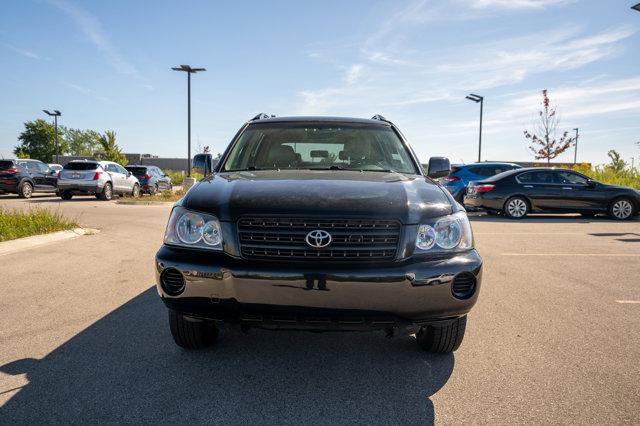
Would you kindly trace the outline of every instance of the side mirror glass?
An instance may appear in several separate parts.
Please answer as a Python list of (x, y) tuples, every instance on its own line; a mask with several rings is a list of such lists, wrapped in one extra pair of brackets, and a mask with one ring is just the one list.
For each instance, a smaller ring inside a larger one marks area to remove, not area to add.
[(448, 158), (442, 157), (431, 157), (429, 160), (427, 174), (429, 177), (434, 179), (446, 176), (450, 174), (451, 170), (450, 162)]
[(207, 176), (211, 174), (213, 166), (212, 163), (212, 158), (211, 154), (198, 154), (193, 157), (192, 167), (193, 171), (201, 174)]

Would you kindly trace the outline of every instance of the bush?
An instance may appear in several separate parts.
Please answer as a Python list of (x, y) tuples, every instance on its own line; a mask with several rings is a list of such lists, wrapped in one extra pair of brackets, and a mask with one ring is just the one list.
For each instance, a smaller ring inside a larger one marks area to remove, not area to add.
[[(167, 174), (171, 179), (173, 185), (182, 185), (185, 177), (186, 177), (186, 172), (182, 171), (181, 171), (164, 170), (165, 174)], [(203, 175), (199, 173), (192, 172), (192, 177), (196, 179), (196, 181), (202, 180), (203, 176)]]
[(579, 164), (571, 168), (574, 170), (602, 183), (630, 187), (640, 190), (640, 173), (636, 170), (625, 169), (623, 170), (615, 170), (614, 168), (607, 166), (596, 166), (595, 168), (591, 168), (588, 164)]

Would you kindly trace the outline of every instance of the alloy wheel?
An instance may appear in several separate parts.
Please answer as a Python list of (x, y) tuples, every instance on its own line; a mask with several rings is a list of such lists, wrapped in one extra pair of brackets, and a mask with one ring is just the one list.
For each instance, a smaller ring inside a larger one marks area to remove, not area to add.
[(510, 216), (518, 218), (524, 216), (525, 212), (526, 214), (527, 207), (526, 203), (521, 199), (517, 198), (510, 201), (507, 207), (508, 213), (509, 211)]
[(24, 183), (22, 189), (22, 193), (24, 197), (25, 198), (30, 198), (33, 192), (33, 187), (28, 183)]
[(112, 197), (112, 190), (111, 185), (107, 184), (104, 189), (104, 191), (105, 199), (110, 200)]
[(140, 193), (139, 187), (138, 185), (134, 185), (132, 195), (135, 198), (139, 197)]
[(613, 204), (612, 208), (612, 212), (615, 217), (619, 219), (626, 219), (632, 214), (633, 207), (629, 201), (625, 200), (618, 200)]

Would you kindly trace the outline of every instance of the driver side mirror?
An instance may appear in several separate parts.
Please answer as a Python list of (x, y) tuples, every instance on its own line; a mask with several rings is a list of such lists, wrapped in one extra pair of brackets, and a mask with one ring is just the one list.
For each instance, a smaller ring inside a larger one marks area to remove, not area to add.
[(129, 177), (133, 174), (132, 173), (131, 171), (127, 171), (127, 177)]
[(212, 174), (213, 165), (212, 158), (211, 154), (198, 154), (193, 157), (192, 168), (193, 171), (203, 174), (205, 176)]
[(589, 188), (593, 188), (597, 186), (597, 182), (591, 179), (588, 179), (586, 183), (586, 186)]
[(444, 157), (431, 157), (429, 160), (427, 174), (429, 177), (433, 179), (446, 176), (450, 174), (451, 170), (450, 162), (448, 158)]

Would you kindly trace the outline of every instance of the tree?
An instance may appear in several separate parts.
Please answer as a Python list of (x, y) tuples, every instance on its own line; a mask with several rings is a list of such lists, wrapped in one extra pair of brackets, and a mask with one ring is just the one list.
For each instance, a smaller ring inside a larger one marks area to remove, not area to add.
[(529, 149), (533, 152), (536, 160), (546, 159), (548, 164), (549, 162), (567, 150), (575, 141), (575, 137), (568, 137), (568, 131), (565, 131), (560, 138), (556, 140), (556, 134), (559, 123), (559, 119), (556, 113), (556, 109), (550, 106), (550, 101), (546, 89), (542, 91), (543, 97), (543, 109), (539, 111), (539, 121), (533, 124), (533, 131), (524, 130), (524, 135), (526, 139), (530, 141)]
[(100, 139), (101, 135), (97, 132), (92, 130), (85, 130), (64, 128), (63, 131), (70, 155), (77, 156), (92, 156), (100, 147)]
[(104, 135), (100, 135), (99, 141), (100, 147), (102, 151), (100, 157), (105, 160), (115, 162), (122, 165), (127, 165), (128, 161), (126, 157), (122, 153), (116, 142), (116, 135), (114, 131), (105, 131)]
[[(14, 147), (14, 154), (21, 158), (27, 158), (36, 159), (47, 163), (51, 162), (56, 153), (55, 144), (55, 129), (54, 125), (42, 119), (38, 119), (34, 121), (28, 121), (24, 123), (25, 129), (19, 136), (20, 145)], [(67, 147), (60, 126), (58, 129), (59, 153), (63, 154), (67, 152)]]
[(627, 164), (621, 157), (619, 153), (614, 150), (610, 150), (607, 154), (612, 161), (606, 167), (616, 172), (620, 172), (624, 170)]

